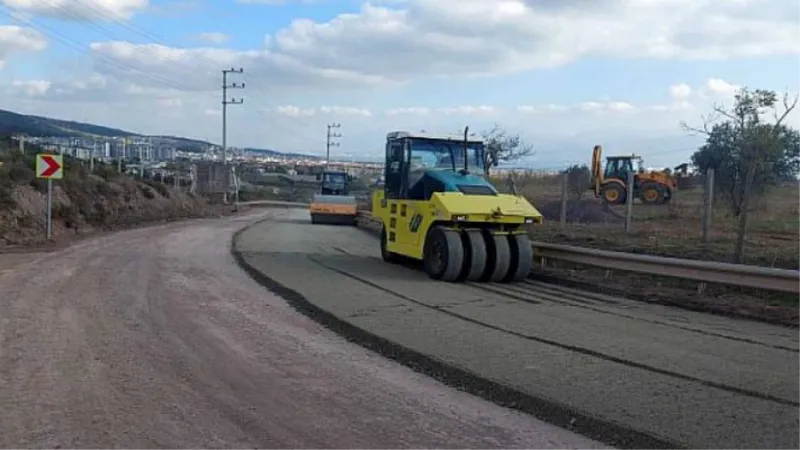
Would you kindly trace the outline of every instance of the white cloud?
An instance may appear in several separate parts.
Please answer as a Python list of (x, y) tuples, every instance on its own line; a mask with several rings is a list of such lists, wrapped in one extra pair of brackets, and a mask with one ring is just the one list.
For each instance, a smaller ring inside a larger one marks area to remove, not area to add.
[(221, 44), (226, 42), (230, 40), (230, 36), (224, 33), (216, 32), (207, 32), (205, 33), (201, 33), (195, 36), (199, 40), (210, 43), (217, 44)]
[[(538, 146), (539, 152), (535, 164), (540, 167), (553, 167), (560, 164), (586, 162), (591, 146), (599, 141), (616, 152), (633, 151), (644, 154), (651, 165), (674, 165), (685, 160), (698, 143), (681, 130), (679, 122), (699, 123), (701, 113), (709, 112), (713, 99), (692, 94), (688, 100), (675, 100), (662, 104), (636, 104), (619, 99), (578, 102), (571, 104), (536, 104), (516, 106), (470, 105), (409, 105), (380, 108), (354, 104), (302, 105), (285, 104), (273, 107), (258, 98), (251, 98), (241, 107), (229, 108), (229, 144), (265, 147), (285, 151), (323, 153), (325, 125), (334, 121), (342, 123), (341, 154), (368, 155), (379, 159), (386, 132), (396, 130), (422, 130), (451, 132), (469, 125), (471, 130), (483, 131), (497, 123)], [(66, 82), (17, 81), (1, 96), (4, 107), (22, 112), (97, 123), (146, 133), (180, 135), (220, 142), (220, 111), (218, 95), (205, 95), (138, 85), (95, 74), (86, 80)], [(694, 93), (705, 89), (707, 83), (690, 87)], [(664, 97), (673, 90), (664, 86)]]
[[(246, 68), (248, 83), (255, 87), (354, 87), (392, 85), (430, 76), (446, 77), (506, 74), (565, 65), (583, 57), (715, 60), (755, 56), (797, 54), (800, 49), (800, 25), (795, 19), (798, 8), (796, 0), (770, 0), (770, 8), (763, 7), (764, 0), (693, 0), (651, 1), (629, 0), (558, 1), (548, 0), (409, 0), (392, 4), (365, 3), (357, 13), (342, 14), (324, 23), (298, 18), (291, 25), (265, 38), (265, 47), (247, 50), (200, 48), (182, 49), (156, 44), (134, 44), (124, 41), (96, 42), (91, 45), (97, 71), (142, 84), (179, 84), (186, 90), (215, 90), (220, 65), (234, 64)], [(66, 8), (66, 0), (43, 2), (32, 0), (2, 0), (26, 11), (55, 14)], [(103, 5), (129, 15), (145, 6), (146, 0), (102, 1)]]
[(297, 118), (300, 117), (308, 117), (322, 115), (342, 117), (372, 117), (373, 113), (369, 109), (356, 107), (344, 106), (322, 106), (314, 108), (303, 108), (292, 105), (283, 105), (272, 108), (267, 108), (266, 112), (274, 112), (284, 116)]
[(630, 103), (623, 101), (587, 101), (574, 105), (559, 105), (555, 104), (535, 105), (520, 105), (516, 107), (516, 111), (523, 114), (548, 115), (569, 113), (573, 114), (576, 112), (597, 114), (598, 113), (624, 113), (638, 110), (639, 108)]
[(32, 97), (43, 96), (48, 93), (52, 83), (44, 80), (34, 80), (22, 81), (16, 80), (11, 83), (11, 88), (21, 90), (26, 95)]
[(148, 7), (150, 0), (0, 0), (1, 3), (10, 9), (20, 12), (72, 21), (117, 21), (130, 19), (136, 13)]
[(300, 3), (301, 4), (307, 4), (318, 3), (322, 0), (233, 0), (237, 3), (244, 4), (267, 5), (272, 6), (294, 4)]
[(714, 96), (725, 97), (731, 97), (742, 87), (740, 86), (729, 83), (724, 80), (717, 78), (713, 78), (708, 80), (707, 80), (705, 88), (706, 88), (707, 92)]
[(21, 52), (36, 52), (44, 50), (48, 44), (46, 37), (37, 31), (30, 28), (11, 25), (0, 25), (0, 69), (2, 69), (5, 61), (12, 53)]
[(532, 69), (560, 66), (585, 56), (668, 59), (709, 60), (776, 54), (793, 54), (798, 52), (798, 23), (783, 16), (796, 10), (795, 0), (772, 0), (773, 7), (762, 11), (760, 2), (749, 0), (723, 2), (708, 0), (643, 1), (625, 0), (594, 0), (590, 7), (574, 7), (575, 2), (523, 2), (519, 0), (410, 0), (400, 8), (379, 7), (367, 4), (357, 14), (344, 14), (326, 23), (298, 20), (274, 36), (274, 50), (302, 60), (311, 65), (391, 78), (401, 81), (424, 75), (510, 73)]
[(676, 84), (670, 87), (670, 94), (672, 99), (676, 101), (684, 101), (688, 100), (692, 93), (691, 87), (684, 83), (679, 83), (681, 84)]
[(134, 44), (124, 41), (90, 43), (95, 68), (98, 72), (136, 83), (173, 87), (190, 91), (207, 91), (217, 89), (221, 67), (243, 67), (248, 84), (256, 88), (268, 86), (305, 87), (322, 83), (327, 87), (365, 86), (385, 84), (389, 81), (383, 77), (359, 74), (351, 71), (312, 66), (300, 60), (264, 49), (244, 51), (216, 48), (196, 48), (188, 49), (174, 48), (159, 44)]
[[(323, 22), (300, 19), (264, 39), (264, 45), (247, 50), (208, 45), (196, 48), (176, 48), (160, 44), (134, 44), (123, 40), (91, 43), (89, 50), (95, 73), (89, 78), (23, 81), (1, 87), (6, 93), (0, 100), (7, 107), (100, 122), (138, 130), (203, 137), (219, 140), (219, 89), (222, 67), (244, 67), (244, 74), (231, 76), (231, 82), (245, 82), (248, 89), (231, 95), (247, 99), (242, 107), (231, 108), (231, 142), (299, 150), (318, 145), (318, 133), (330, 119), (344, 124), (342, 146), (353, 152), (379, 151), (386, 131), (399, 128), (452, 130), (468, 124), (476, 130), (496, 122), (536, 137), (551, 136), (583, 141), (609, 135), (669, 133), (680, 136), (679, 120), (696, 120), (715, 98), (728, 95), (736, 84), (713, 79), (702, 85), (663, 86), (663, 104), (638, 104), (623, 98), (588, 97), (558, 104), (558, 96), (535, 105), (493, 104), (487, 95), (471, 96), (456, 85), (444, 94), (453, 100), (443, 104), (424, 85), (430, 77), (448, 80), (518, 73), (539, 69), (557, 69), (583, 58), (617, 61), (635, 59), (710, 61), (774, 55), (796, 56), (800, 47), (797, 0), (376, 0), (364, 4), (361, 9)], [(69, 19), (104, 19), (131, 16), (149, 5), (146, 0), (0, 0), (20, 13)], [(19, 43), (19, 32), (4, 34), (0, 26), (0, 63), (12, 51), (34, 51), (39, 47)], [(418, 96), (397, 88), (409, 82), (426, 92)], [(207, 41), (220, 44), (223, 36), (208, 36)]]
[(389, 109), (385, 111), (385, 115), (389, 116), (406, 115), (430, 115), (432, 111), (430, 108), (424, 107), (401, 107), (399, 108), (395, 108)]

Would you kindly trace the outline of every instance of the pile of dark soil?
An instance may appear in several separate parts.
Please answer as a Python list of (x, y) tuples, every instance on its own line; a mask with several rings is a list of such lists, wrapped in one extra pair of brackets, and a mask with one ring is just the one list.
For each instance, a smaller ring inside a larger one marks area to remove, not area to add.
[[(607, 208), (603, 203), (596, 199), (585, 199), (580, 201), (570, 200), (567, 204), (567, 222), (572, 223), (594, 224), (617, 223), (624, 219), (611, 210)], [(537, 208), (547, 221), (551, 221), (555, 222), (560, 221), (561, 215), (561, 200), (557, 201), (552, 201), (541, 205), (537, 205)]]

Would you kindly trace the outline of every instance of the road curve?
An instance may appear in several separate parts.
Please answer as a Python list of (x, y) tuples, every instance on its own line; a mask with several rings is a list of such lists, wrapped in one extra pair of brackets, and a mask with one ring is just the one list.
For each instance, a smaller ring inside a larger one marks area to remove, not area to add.
[(203, 220), (122, 232), (84, 242), (51, 254), (0, 255), (0, 447), (145, 448), (257, 447), (372, 448), (429, 447), (460, 448), (600, 448), (601, 444), (445, 386), (342, 339), (291, 309), (284, 300), (266, 291), (233, 263), (229, 248), (232, 233), (261, 216), (289, 214), (278, 210), (225, 219)]
[(515, 284), (436, 283), (419, 270), (381, 262), (378, 239), (354, 227), (312, 226), (306, 210), (292, 210), (239, 232), (234, 246), (240, 262), (259, 280), (284, 295), (293, 305), (363, 344), (447, 382), (622, 448), (641, 448), (685, 446), (691, 448), (798, 448), (799, 392), (797, 330), (583, 292), (533, 281)]

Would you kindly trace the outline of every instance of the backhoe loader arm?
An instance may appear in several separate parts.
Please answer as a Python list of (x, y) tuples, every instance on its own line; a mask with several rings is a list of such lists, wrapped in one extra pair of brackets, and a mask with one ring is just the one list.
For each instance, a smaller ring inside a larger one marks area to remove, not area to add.
[(602, 145), (597, 145), (593, 148), (592, 159), (592, 167), (591, 165), (592, 180), (596, 196), (600, 196), (600, 187), (602, 183), (603, 179), (602, 162)]

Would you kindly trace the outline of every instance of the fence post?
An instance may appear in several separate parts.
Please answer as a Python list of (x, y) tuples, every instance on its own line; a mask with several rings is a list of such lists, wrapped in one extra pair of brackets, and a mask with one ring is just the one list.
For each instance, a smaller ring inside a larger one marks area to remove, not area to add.
[(704, 204), (702, 228), (702, 243), (707, 243), (710, 235), (710, 230), (712, 225), (713, 211), (714, 172), (714, 168), (707, 170), (705, 181)]
[(562, 175), (561, 198), (560, 222), (562, 230), (566, 228), (567, 220), (568, 193), (568, 174), (565, 170)]
[(627, 173), (626, 200), (625, 223), (625, 231), (627, 232), (631, 231), (632, 225), (632, 221), (634, 185), (634, 174), (632, 171)]

